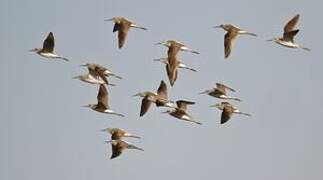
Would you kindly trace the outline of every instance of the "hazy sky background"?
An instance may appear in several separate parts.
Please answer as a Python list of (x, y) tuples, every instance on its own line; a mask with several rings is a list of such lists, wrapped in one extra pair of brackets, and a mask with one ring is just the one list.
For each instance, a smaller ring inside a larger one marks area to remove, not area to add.
[[(248, 1), (175, 1), (171, 0), (155, 1), (118, 1), (104, 0), (96, 1), (0, 0), (1, 37), (0, 92), (0, 180), (70, 180), (74, 179), (81, 180), (99, 179), (120, 180), (128, 179), (137, 180), (149, 179), (160, 180), (170, 179), (281, 180), (320, 180), (323, 176), (323, 130), (323, 116), (322, 103), (323, 99), (322, 22), (322, 3), (318, 1), (273, 0), (269, 1), (252, 0)], [(196, 105), (190, 107), (189, 111), (196, 120), (203, 122), (202, 126), (184, 122), (160, 113), (166, 109), (153, 107), (144, 117), (139, 118), (140, 100), (131, 96), (139, 91), (150, 90), (155, 92), (162, 78), (169, 85), (164, 66), (151, 60), (166, 55), (166, 48), (153, 44), (166, 39), (176, 39), (201, 52), (200, 56), (184, 52), (179, 55), (187, 64), (199, 70), (195, 73), (180, 69), (178, 79), (169, 92), (171, 100), (184, 99), (196, 101)], [(124, 118), (98, 113), (80, 106), (96, 102), (98, 87), (71, 78), (87, 71), (78, 65), (90, 62), (104, 65), (125, 78), (121, 80), (110, 78), (117, 87), (109, 87), (111, 108), (127, 115)], [(220, 111), (207, 107), (220, 101), (209, 96), (197, 94), (203, 90), (211, 88), (217, 82), (222, 82), (237, 89), (232, 95), (238, 96), (244, 101), (240, 103), (232, 102), (241, 110), (252, 113), (252, 118), (236, 115), (225, 125), (220, 125)], [(118, 127), (143, 137), (141, 140), (127, 139), (132, 143), (144, 148), (144, 152), (130, 150), (110, 161), (111, 147), (103, 142), (110, 137), (98, 130), (106, 127)], [(302, 14), (298, 25), (300, 31), (296, 38), (297, 42), (313, 50), (310, 52), (284, 48), (264, 40), (281, 35), (284, 24), (297, 13)], [(224, 31), (210, 28), (221, 23), (232, 23), (247, 30), (257, 33), (258, 37), (241, 36), (237, 39), (229, 60), (224, 60), (223, 43)], [(113, 24), (103, 20), (114, 16), (123, 16), (150, 29), (146, 32), (139, 29), (131, 29), (124, 49), (117, 49), (116, 34), (112, 34)], [(51, 61), (27, 51), (35, 47), (41, 47), (44, 39), (50, 31), (54, 33), (57, 53), (70, 58), (71, 62)]]

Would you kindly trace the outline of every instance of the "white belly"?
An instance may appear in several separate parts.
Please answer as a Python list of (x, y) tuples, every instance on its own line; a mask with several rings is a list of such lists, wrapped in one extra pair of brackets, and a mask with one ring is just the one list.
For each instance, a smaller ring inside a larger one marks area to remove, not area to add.
[(283, 46), (291, 48), (297, 48), (300, 47), (296, 44), (291, 42), (285, 41), (277, 41), (275, 42)]
[(50, 58), (57, 58), (58, 56), (58, 55), (51, 53), (40, 53), (39, 55), (43, 56), (41, 57)]
[(183, 115), (181, 118), (181, 119), (186, 120), (191, 120), (191, 117), (187, 115)]
[(105, 82), (103, 80), (92, 77), (94, 76), (88, 75), (86, 79), (84, 79), (84, 81), (92, 84), (105, 84)]

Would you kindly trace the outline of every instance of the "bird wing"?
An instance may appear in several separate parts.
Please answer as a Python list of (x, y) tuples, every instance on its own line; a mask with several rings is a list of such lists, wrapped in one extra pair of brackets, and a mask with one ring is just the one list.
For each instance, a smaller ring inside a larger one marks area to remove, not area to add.
[(148, 110), (152, 103), (149, 99), (149, 96), (148, 95), (146, 96), (142, 99), (140, 113), (140, 117), (144, 115)]
[(283, 34), (283, 39), (288, 42), (294, 42), (294, 37), (299, 31), (299, 29), (291, 31), (290, 31)]
[(192, 105), (196, 103), (194, 102), (183, 100), (179, 100), (177, 101), (176, 102), (176, 103), (179, 109), (185, 111), (187, 110), (187, 105)]
[(125, 43), (128, 32), (130, 28), (130, 26), (131, 24), (122, 21), (120, 24), (120, 26), (118, 32), (118, 45), (119, 49), (122, 48)]
[(123, 150), (121, 146), (119, 145), (119, 141), (118, 144), (115, 145), (111, 144), (112, 148), (112, 154), (110, 158), (111, 159), (115, 158), (121, 155), (122, 154), (122, 150)]
[(233, 108), (230, 106), (225, 106), (222, 112), (221, 117), (221, 124), (223, 124), (227, 122), (231, 117), (233, 113)]
[(232, 88), (225, 85), (221, 83), (216, 83), (216, 86), (217, 88), (225, 91), (225, 89), (227, 89), (233, 92), (234, 92), (236, 91)]
[(106, 85), (101, 84), (99, 88), (99, 91), (97, 97), (98, 104), (96, 105), (98, 106), (105, 109), (109, 109), (108, 100), (108, 92), (105, 86)]
[(167, 87), (166, 83), (162, 80), (159, 87), (157, 91), (157, 94), (162, 98), (166, 100), (168, 99)]
[(228, 58), (231, 52), (231, 50), (233, 46), (233, 42), (236, 37), (238, 34), (238, 32), (236, 31), (228, 31), (225, 35), (224, 40), (225, 56), (225, 58)]
[(298, 13), (297, 15), (292, 18), (285, 26), (284, 29), (284, 33), (286, 33), (294, 30), (295, 26), (296, 26), (300, 16)]
[(119, 31), (120, 29), (120, 24), (116, 22), (114, 25), (113, 30), (113, 32)]
[(103, 72), (106, 70), (97, 66), (95, 67), (95, 71), (104, 82), (108, 85), (109, 84), (106, 75), (105, 77), (105, 73)]
[(216, 89), (224, 94), (226, 94), (226, 89), (224, 85), (220, 83), (216, 83)]
[(167, 74), (171, 85), (172, 87), (177, 79), (177, 70), (176, 66), (172, 68), (171, 67), (168, 63), (166, 66), (166, 68)]
[(54, 42), (54, 37), (52, 32), (50, 32), (46, 38), (43, 43), (43, 47), (42, 51), (45, 52), (53, 52), (54, 50), (55, 43)]

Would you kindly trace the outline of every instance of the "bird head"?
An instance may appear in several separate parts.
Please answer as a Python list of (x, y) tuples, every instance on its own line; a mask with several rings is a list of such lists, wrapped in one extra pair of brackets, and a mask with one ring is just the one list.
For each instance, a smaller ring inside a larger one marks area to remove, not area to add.
[(205, 91), (198, 93), (201, 94), (207, 94), (211, 92), (211, 90), (205, 90)]
[(163, 45), (167, 47), (168, 47), (172, 44), (171, 43), (170, 41), (161, 41), (161, 42), (154, 44), (157, 45)]
[(30, 52), (38, 52), (42, 49), (38, 48), (34, 48), (30, 50), (28, 51)]
[(99, 131), (111, 133), (112, 135), (113, 131), (113, 128), (105, 128), (103, 129), (102, 129)]
[(220, 28), (224, 29), (228, 26), (224, 24), (221, 24), (217, 26), (213, 26), (213, 28)]

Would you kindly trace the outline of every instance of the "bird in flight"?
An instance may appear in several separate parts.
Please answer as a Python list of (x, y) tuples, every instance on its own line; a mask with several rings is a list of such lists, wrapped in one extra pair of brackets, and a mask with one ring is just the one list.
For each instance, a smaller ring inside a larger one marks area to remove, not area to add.
[(157, 45), (163, 45), (167, 47), (168, 47), (166, 68), (167, 76), (172, 87), (177, 79), (177, 68), (179, 64), (178, 58), (177, 58), (179, 50), (180, 51), (185, 51), (197, 54), (199, 54), (199, 52), (195, 50), (189, 48), (185, 45), (182, 43), (178, 42), (174, 40), (166, 40), (168, 41), (163, 41), (156, 44)]
[(256, 36), (256, 34), (248, 32), (238, 27), (231, 24), (222, 24), (218, 26), (214, 26), (214, 28), (221, 28), (227, 32), (224, 37), (224, 50), (225, 56), (223, 57), (227, 58), (230, 56), (233, 46), (234, 41), (238, 35), (247, 35)]
[(176, 107), (172, 109), (161, 113), (166, 113), (178, 119), (186, 121), (195, 123), (201, 125), (203, 124), (199, 122), (194, 120), (187, 112), (187, 106), (195, 104), (195, 102), (188, 101), (184, 100), (178, 100), (177, 102), (176, 100), (177, 107)]
[(136, 146), (125, 141), (119, 139), (117, 140), (104, 141), (107, 143), (110, 143), (112, 148), (112, 154), (110, 158), (111, 159), (113, 159), (121, 155), (124, 150), (127, 149), (134, 149), (142, 151), (144, 151), (143, 149)]
[(99, 91), (97, 97), (97, 104), (89, 104), (84, 106), (84, 107), (88, 107), (95, 111), (102, 113), (110, 114), (119, 116), (124, 117), (124, 115), (119, 113), (117, 113), (110, 109), (110, 107), (108, 103), (108, 92), (104, 84), (100, 84)]
[(74, 77), (74, 79), (78, 79), (84, 82), (86, 82), (92, 84), (104, 84), (112, 86), (115, 86), (115, 84), (109, 83), (107, 78), (109, 75), (106, 71), (111, 72), (102, 66), (95, 64), (85, 64), (80, 66), (84, 66), (88, 68), (88, 73), (83, 75), (81, 75)]
[(232, 105), (228, 102), (223, 102), (213, 105), (209, 106), (211, 107), (215, 107), (222, 111), (221, 116), (221, 122), (219, 123), (223, 124), (227, 122), (232, 116), (234, 114), (240, 114), (248, 116), (251, 116), (251, 114), (242, 112), (238, 109)]
[(299, 31), (299, 29), (295, 29), (296, 26), (300, 16), (301, 15), (297, 14), (284, 26), (284, 30), (283, 37), (277, 37), (266, 41), (273, 41), (280, 45), (285, 46), (283, 47), (294, 48), (300, 48), (307, 51), (310, 51), (310, 49), (302, 46), (296, 43), (295, 44), (294, 38), (297, 34)]
[(140, 112), (140, 117), (144, 115), (148, 110), (153, 102), (154, 103), (155, 103), (157, 107), (163, 106), (164, 107), (176, 107), (176, 105), (172, 102), (168, 100), (168, 96), (167, 87), (166, 83), (162, 80), (159, 87), (157, 91), (157, 93), (149, 92), (151, 91), (140, 92), (132, 96), (137, 96), (142, 97), (141, 107)]
[(54, 37), (52, 32), (50, 32), (46, 38), (43, 43), (43, 48), (34, 48), (28, 51), (33, 52), (35, 52), (41, 56), (50, 59), (60, 59), (66, 61), (70, 61), (67, 58), (63, 57), (62, 57), (58, 55), (54, 52), (55, 42)]
[(147, 28), (140, 26), (123, 17), (114, 17), (110, 19), (105, 20), (108, 21), (113, 21), (115, 23), (113, 28), (113, 32), (119, 31), (118, 32), (118, 48), (120, 49), (124, 46), (128, 32), (131, 27), (134, 28), (138, 28), (143, 30), (147, 30)]
[(227, 91), (225, 90), (228, 90), (234, 92), (236, 91), (234, 89), (227, 86), (221, 83), (216, 83), (216, 86), (211, 89), (207, 90), (204, 91), (199, 94), (206, 94), (211, 96), (214, 97), (221, 99), (230, 99), (238, 101), (242, 101), (240, 99), (236, 97), (232, 97), (227, 95)]

